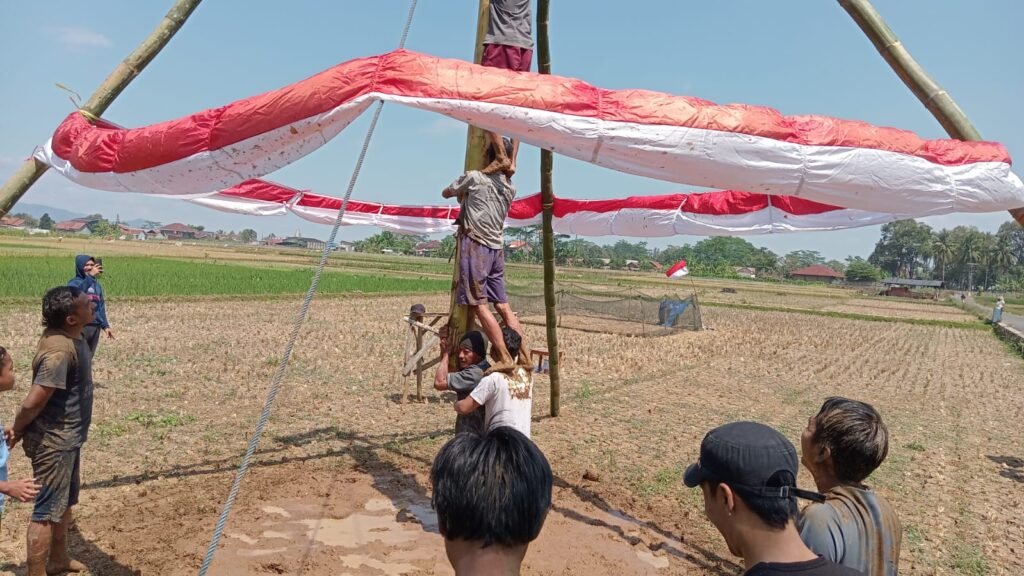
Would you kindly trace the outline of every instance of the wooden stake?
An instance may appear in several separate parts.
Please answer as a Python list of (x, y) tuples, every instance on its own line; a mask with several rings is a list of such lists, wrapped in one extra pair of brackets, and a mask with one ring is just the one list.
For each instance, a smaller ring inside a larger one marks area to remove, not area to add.
[[(938, 121), (952, 138), (968, 141), (982, 140), (981, 136), (962, 110), (951, 97), (912, 56), (874, 7), (869, 0), (838, 0), (839, 4), (847, 11), (897, 75)], [(1024, 227), (1024, 207), (1008, 211), (1016, 221)]]
[[(468, 306), (456, 304), (456, 291), (459, 270), (458, 266), (460, 251), (457, 241), (453, 257), (454, 264), (451, 290), (449, 324), (449, 346), (457, 346), (462, 337), (471, 327), (473, 320), (470, 315)], [(467, 143), (464, 170), (478, 170), (483, 168), (484, 146), (486, 135), (482, 130), (474, 126), (470, 126), (467, 135)], [(483, 56), (483, 41), (485, 37), (489, 19), (490, 0), (479, 0), (477, 29), (474, 52), (474, 63), (480, 64)], [(451, 354), (449, 370), (457, 370), (458, 366), (457, 354)]]
[[(156, 28), (104, 81), (81, 108), (96, 117), (101, 116), (109, 106), (158, 54), (181, 28), (202, 0), (177, 0)], [(22, 165), (0, 188), (0, 217), (6, 215), (29, 189), (50, 167), (30, 157)]]
[[(550, 408), (550, 416), (559, 417), (560, 409), (560, 356), (558, 348), (557, 329), (556, 302), (554, 285), (555, 269), (555, 260), (552, 223), (554, 198), (552, 181), (553, 163), (553, 152), (542, 148), (540, 168), (542, 203), (543, 210), (542, 223), (544, 270), (544, 290), (546, 337), (549, 354)], [(551, 74), (549, 31), (549, 0), (538, 0), (537, 25), (538, 45), (538, 71), (542, 74)]]

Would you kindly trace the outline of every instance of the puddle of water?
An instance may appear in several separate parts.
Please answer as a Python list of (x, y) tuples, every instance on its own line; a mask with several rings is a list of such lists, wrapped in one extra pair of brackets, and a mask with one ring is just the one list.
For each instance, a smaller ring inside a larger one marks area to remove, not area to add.
[(668, 568), (670, 564), (668, 558), (663, 556), (657, 556), (647, 550), (643, 550), (641, 551), (637, 551), (637, 555), (640, 560), (658, 569)]
[(238, 550), (237, 555), (241, 557), (253, 557), (251, 558), (282, 554), (288, 551), (287, 547), (283, 548), (266, 549), (246, 550)]
[(397, 511), (397, 510), (391, 501), (386, 499), (371, 499), (365, 504), (364, 508), (368, 511)]
[(270, 514), (274, 514), (289, 518), (291, 517), (291, 514), (284, 509), (279, 507), (271, 506), (266, 506), (261, 508), (262, 511)]
[(407, 564), (390, 564), (376, 560), (367, 556), (357, 555), (347, 555), (340, 558), (346, 568), (357, 569), (365, 565), (370, 568), (384, 573), (388, 576), (401, 576), (408, 573), (417, 571), (417, 567)]
[(225, 533), (229, 538), (233, 538), (241, 541), (249, 545), (256, 545), (258, 542), (258, 540), (243, 534), (229, 533)]
[(343, 519), (304, 520), (299, 522), (309, 528), (308, 536), (324, 545), (354, 548), (376, 541), (391, 545), (408, 543), (415, 541), (422, 531), (397, 522), (391, 516), (371, 516), (357, 513)]
[(408, 504), (402, 508), (407, 510), (423, 527), (427, 531), (437, 533), (439, 530), (439, 523), (435, 512), (429, 504), (424, 505), (416, 504)]

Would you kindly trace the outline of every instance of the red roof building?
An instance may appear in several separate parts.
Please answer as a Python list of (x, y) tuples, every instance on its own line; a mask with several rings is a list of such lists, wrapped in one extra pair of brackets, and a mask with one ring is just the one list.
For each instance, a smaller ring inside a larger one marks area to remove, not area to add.
[(89, 234), (92, 232), (88, 221), (82, 220), (67, 220), (56, 223), (54, 229), (58, 232), (80, 234)]
[(844, 275), (826, 266), (820, 265), (813, 265), (801, 269), (793, 270), (790, 274), (790, 279), (813, 282), (823, 282), (830, 283), (838, 279), (842, 279)]
[(6, 216), (1, 218), (0, 219), (0, 227), (13, 228), (21, 228), (25, 226), (25, 219), (21, 218), (11, 217)]

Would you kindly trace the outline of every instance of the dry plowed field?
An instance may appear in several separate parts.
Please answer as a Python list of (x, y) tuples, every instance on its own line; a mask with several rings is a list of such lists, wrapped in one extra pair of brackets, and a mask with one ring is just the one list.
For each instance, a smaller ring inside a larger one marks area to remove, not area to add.
[[(869, 482), (896, 506), (905, 529), (900, 569), (903, 574), (1019, 574), (1024, 568), (1024, 408), (1024, 363), (987, 331), (963, 327), (856, 320), (784, 312), (705, 307), (706, 330), (647, 339), (561, 329), (563, 354), (562, 417), (546, 417), (549, 397), (547, 377), (536, 377), (534, 439), (551, 461), (556, 477), (555, 505), (542, 534), (526, 556), (524, 575), (736, 574), (740, 568), (703, 514), (700, 492), (681, 488), (680, 476), (707, 429), (731, 420), (752, 419), (775, 425), (797, 444), (800, 431), (825, 397), (839, 394), (871, 402), (882, 412), (891, 433), (890, 458)], [(429, 502), (428, 466), (453, 427), (452, 397), (427, 391), (425, 403), (403, 402), (398, 372), (403, 341), (400, 317), (416, 297), (319, 299), (314, 304), (272, 419), (230, 519), (212, 574), (394, 575), (451, 574)], [(298, 302), (287, 300), (112, 301), (118, 340), (103, 340), (94, 364), (97, 389), (92, 436), (83, 451), (83, 492), (72, 537), (73, 552), (101, 576), (196, 574), (279, 358)], [(0, 340), (15, 354), (19, 382), (16, 392), (0, 395), (0, 413), (8, 422), (26, 390), (38, 321), (36, 307), (5, 308)], [(24, 574), (23, 538), (30, 507), (10, 504), (0, 532), (0, 574)], [(837, 301), (836, 306), (853, 306), (864, 314), (953, 319), (957, 310), (930, 304)], [(27, 475), (27, 462), (19, 446), (11, 455), (11, 477)], [(447, 296), (425, 298), (429, 309), (447, 309)], [(786, 302), (804, 309), (827, 309), (819, 294), (812, 303)], [(543, 328), (528, 326), (532, 342), (541, 343)]]

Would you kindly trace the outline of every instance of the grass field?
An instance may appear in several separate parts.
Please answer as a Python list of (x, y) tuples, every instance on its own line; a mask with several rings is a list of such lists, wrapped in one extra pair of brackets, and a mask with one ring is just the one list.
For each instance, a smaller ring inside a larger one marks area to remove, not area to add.
[[(838, 394), (867, 401), (879, 408), (890, 431), (889, 458), (868, 482), (897, 508), (904, 528), (901, 574), (1017, 574), (1024, 568), (1024, 497), (1023, 362), (971, 316), (944, 303), (880, 298), (838, 288), (699, 279), (681, 285), (699, 292), (706, 330), (646, 339), (562, 329), (562, 416), (548, 418), (549, 388), (546, 376), (536, 376), (533, 437), (549, 458), (556, 477), (554, 507), (539, 539), (529, 548), (523, 575), (735, 575), (740, 568), (704, 515), (700, 493), (680, 486), (681, 471), (694, 458), (706, 430), (740, 418), (772, 424), (798, 445), (800, 431), (825, 397)], [(83, 488), (71, 549), (100, 576), (195, 574), (282, 351), (299, 298), (252, 298), (277, 285), (283, 293), (305, 291), (315, 254), (249, 249), (63, 241), (0, 244), (8, 272), (0, 281), (16, 295), (68, 279), (74, 252), (101, 253), (108, 268), (109, 312), (119, 338), (103, 341), (94, 363), (96, 405), (91, 438), (83, 450)], [(451, 574), (430, 508), (428, 471), (434, 455), (453, 430), (452, 398), (425, 385), (426, 403), (408, 401), (415, 384), (398, 378), (404, 339), (401, 316), (415, 300), (434, 310), (447, 310), (447, 261), (343, 254), (330, 259), (337, 289), (430, 292), (316, 300), (303, 330), (271, 421), (227, 527), (213, 574), (396, 575)], [(15, 358), (18, 384), (14, 393), (0, 394), (0, 417), (9, 422), (25, 391), (38, 329), (38, 298), (5, 296), (0, 339)], [(680, 290), (680, 284), (649, 275), (563, 270), (561, 280), (607, 291), (626, 285), (654, 294)], [(23, 574), (24, 532), (31, 509), (10, 503), (0, 531), (0, 575)], [(11, 477), (26, 475), (27, 461), (19, 448), (11, 454)], [(538, 268), (517, 267), (510, 273), (525, 285), (535, 286)], [(207, 279), (206, 295), (238, 294), (246, 297), (217, 299), (183, 296)], [(530, 343), (543, 343), (544, 328), (526, 326)], [(135, 286), (128, 280), (141, 273), (155, 279)], [(813, 486), (805, 471), (798, 483)]]
[[(308, 289), (312, 275), (310, 269), (257, 267), (238, 264), (219, 264), (152, 257), (128, 256), (105, 259), (105, 272), (102, 281), (105, 291), (115, 298), (146, 296), (271, 295), (304, 293)], [(62, 256), (5, 256), (4, 260), (8, 270), (18, 271), (0, 276), (0, 297), (37, 299), (48, 287), (65, 284), (73, 273), (73, 262)], [(450, 286), (450, 282), (436, 278), (389, 277), (383, 275), (357, 274), (348, 272), (328, 271), (320, 279), (319, 292), (327, 294), (362, 292), (367, 293), (407, 293), (444, 291)]]

